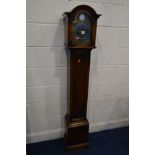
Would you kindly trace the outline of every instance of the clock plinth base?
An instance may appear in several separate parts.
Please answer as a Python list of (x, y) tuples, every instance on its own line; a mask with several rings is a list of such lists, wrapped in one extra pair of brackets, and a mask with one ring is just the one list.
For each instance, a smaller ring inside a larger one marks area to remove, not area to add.
[(85, 149), (88, 149), (89, 147), (88, 143), (83, 143), (81, 144), (74, 145), (68, 146), (67, 146), (65, 150), (70, 152), (77, 151)]
[(85, 118), (70, 120), (65, 117), (66, 127), (66, 132), (64, 137), (65, 139), (66, 151), (74, 151), (83, 149), (88, 148), (88, 136), (89, 124), (87, 119)]

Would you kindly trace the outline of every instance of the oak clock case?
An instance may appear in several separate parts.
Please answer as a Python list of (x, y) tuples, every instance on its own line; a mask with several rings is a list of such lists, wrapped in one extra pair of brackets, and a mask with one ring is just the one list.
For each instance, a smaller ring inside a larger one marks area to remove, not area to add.
[(67, 55), (68, 65), (67, 86), (68, 84), (68, 96), (67, 113), (65, 116), (65, 144), (66, 150), (71, 151), (89, 147), (88, 146), (88, 139), (89, 123), (86, 116), (87, 110), (88, 87), (89, 76), (90, 58), (91, 50), (95, 47), (97, 20), (100, 15), (96, 13), (94, 9), (89, 6), (85, 5), (80, 5), (75, 8), (70, 12), (66, 12), (63, 14), (64, 18), (65, 32), (65, 46)]

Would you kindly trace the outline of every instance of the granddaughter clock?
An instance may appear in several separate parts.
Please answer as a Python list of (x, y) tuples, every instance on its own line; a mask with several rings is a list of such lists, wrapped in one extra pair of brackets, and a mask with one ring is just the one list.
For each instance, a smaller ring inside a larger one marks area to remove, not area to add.
[(89, 123), (86, 117), (87, 108), (88, 86), (89, 77), (90, 57), (91, 51), (95, 46), (96, 35), (97, 21), (100, 15), (96, 13), (94, 9), (86, 5), (80, 5), (75, 8), (70, 12), (66, 12), (63, 14), (64, 18), (65, 32), (65, 43), (68, 59), (68, 83), (67, 81), (68, 87), (68, 98), (67, 113), (65, 117), (65, 137), (66, 150), (71, 151), (89, 147), (88, 146), (88, 137)]

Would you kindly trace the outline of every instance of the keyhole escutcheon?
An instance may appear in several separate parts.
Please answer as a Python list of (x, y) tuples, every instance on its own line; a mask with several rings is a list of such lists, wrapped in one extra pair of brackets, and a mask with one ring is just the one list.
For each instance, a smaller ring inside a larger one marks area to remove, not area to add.
[(80, 61), (82, 60), (78, 59), (78, 63), (82, 62)]

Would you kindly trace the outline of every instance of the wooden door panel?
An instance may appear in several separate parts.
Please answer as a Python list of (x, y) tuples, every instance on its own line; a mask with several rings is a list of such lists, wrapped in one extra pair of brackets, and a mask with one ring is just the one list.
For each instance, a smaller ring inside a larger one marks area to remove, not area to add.
[(81, 117), (85, 117), (86, 113), (87, 104), (88, 88), (89, 71), (90, 59), (90, 52), (85, 50), (81, 51), (76, 50), (75, 52), (72, 52), (71, 57), (71, 82), (72, 80), (71, 87), (71, 92), (69, 93), (73, 94), (71, 96), (71, 112), (72, 118)]

